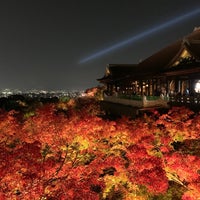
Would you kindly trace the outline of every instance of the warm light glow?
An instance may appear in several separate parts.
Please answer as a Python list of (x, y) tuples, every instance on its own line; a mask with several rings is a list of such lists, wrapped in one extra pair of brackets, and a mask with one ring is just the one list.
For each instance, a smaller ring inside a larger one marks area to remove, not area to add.
[(200, 79), (195, 85), (195, 92), (200, 93)]
[(184, 49), (179, 57), (174, 63), (172, 66), (178, 66), (176, 65), (180, 64), (180, 58), (184, 58), (189, 57), (192, 55), (185, 49)]
[(110, 73), (110, 71), (108, 67), (106, 67), (106, 75), (109, 75)]

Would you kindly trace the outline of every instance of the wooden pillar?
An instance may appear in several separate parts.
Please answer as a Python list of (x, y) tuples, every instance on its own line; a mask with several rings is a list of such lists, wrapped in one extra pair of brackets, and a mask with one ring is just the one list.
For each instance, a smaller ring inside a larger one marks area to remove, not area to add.
[(153, 79), (152, 84), (152, 90), (154, 97), (156, 95), (157, 85), (156, 79)]
[(193, 94), (194, 92), (194, 80), (193, 79), (189, 81), (189, 90), (190, 94)]
[(160, 82), (159, 78), (156, 78), (156, 94), (157, 96), (160, 92)]
[(144, 81), (140, 80), (140, 95), (143, 95), (143, 82)]
[(179, 80), (176, 79), (175, 82), (175, 93), (178, 93), (180, 88), (179, 87)]
[(146, 95), (149, 95), (149, 80), (146, 80), (145, 83), (145, 91)]
[(151, 79), (150, 82), (150, 94), (152, 97), (154, 92), (153, 89), (153, 79)]
[(148, 80), (148, 96), (152, 95), (151, 94), (150, 90), (151, 91), (150, 89), (151, 85), (151, 82), (152, 81)]

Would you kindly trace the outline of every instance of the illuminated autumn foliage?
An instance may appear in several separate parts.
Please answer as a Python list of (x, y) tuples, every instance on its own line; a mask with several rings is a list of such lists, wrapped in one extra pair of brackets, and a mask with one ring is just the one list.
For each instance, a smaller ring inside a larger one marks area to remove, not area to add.
[(138, 199), (174, 199), (193, 200), (200, 199), (200, 132), (200, 115), (194, 113), (186, 108), (180, 107), (173, 108), (166, 114), (160, 114), (156, 111), (149, 116), (145, 115), (144, 117), (133, 120), (123, 117), (114, 121), (101, 118), (97, 116), (98, 110), (98, 103), (92, 99), (71, 100), (67, 103), (47, 104), (40, 106), (30, 114), (13, 110), (8, 112), (1, 110), (0, 116), (0, 199), (21, 199), (25, 200), (33, 199), (44, 200), (48, 199), (73, 200), (110, 200), (123, 199), (127, 200)]

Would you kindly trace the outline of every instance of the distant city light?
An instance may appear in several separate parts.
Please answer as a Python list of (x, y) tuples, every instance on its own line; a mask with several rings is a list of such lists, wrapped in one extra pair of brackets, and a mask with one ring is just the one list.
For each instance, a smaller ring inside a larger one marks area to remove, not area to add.
[(174, 25), (185, 20), (193, 17), (196, 15), (200, 14), (200, 8), (199, 8), (197, 9), (196, 9), (176, 17), (170, 20), (159, 25), (153, 27), (140, 33), (129, 38), (113, 45), (107, 48), (100, 50), (93, 54), (87, 57), (82, 59), (79, 63), (81, 64), (89, 61), (99, 57), (108, 53), (119, 48), (129, 44), (137, 41), (154, 33), (161, 30), (173, 25)]
[(8, 97), (14, 95), (20, 95), (28, 97), (42, 97), (46, 98), (59, 97), (57, 98), (63, 97), (67, 97), (65, 96), (72, 97), (78, 97), (83, 95), (84, 91), (67, 91), (61, 90), (55, 91), (37, 90), (36, 89), (23, 91), (16, 89), (2, 89), (4, 90), (0, 90), (0, 98), (4, 97)]

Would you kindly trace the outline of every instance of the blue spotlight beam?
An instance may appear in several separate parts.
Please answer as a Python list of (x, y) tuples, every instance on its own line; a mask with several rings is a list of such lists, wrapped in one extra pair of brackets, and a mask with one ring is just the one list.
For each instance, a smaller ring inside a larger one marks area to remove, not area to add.
[(163, 23), (157, 26), (153, 27), (152, 28), (140, 33), (129, 38), (111, 46), (107, 48), (105, 48), (85, 58), (84, 58), (79, 62), (80, 64), (85, 63), (89, 61), (104, 55), (112, 51), (129, 44), (135, 42), (139, 40), (156, 32), (166, 28), (175, 24), (183, 21), (189, 18), (191, 18), (195, 16), (196, 15), (200, 14), (200, 8), (194, 10), (180, 16), (176, 17), (176, 18), (169, 21)]

